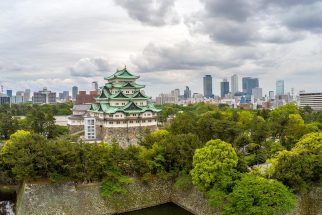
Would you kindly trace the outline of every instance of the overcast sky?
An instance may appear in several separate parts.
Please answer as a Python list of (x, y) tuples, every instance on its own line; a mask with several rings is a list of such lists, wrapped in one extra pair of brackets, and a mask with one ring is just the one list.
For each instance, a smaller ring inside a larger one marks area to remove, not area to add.
[(240, 78), (244, 76), (258, 77), (265, 94), (269, 90), (275, 90), (275, 79), (284, 79), (287, 92), (294, 86), (295, 92), (302, 90), (317, 92), (322, 90), (322, 0), (166, 0), (0, 0), (0, 83), (5, 89), (22, 90), (26, 88), (38, 90), (45, 86), (54, 91), (71, 90), (72, 85), (77, 85), (80, 89), (89, 90), (93, 81), (98, 81), (101, 86), (104, 82), (103, 77), (126, 65), (129, 71), (141, 76), (140, 83), (147, 84), (146, 93), (155, 96), (161, 92), (168, 92), (176, 87), (182, 89), (187, 85), (195, 92), (203, 93), (202, 78), (206, 73), (214, 77), (214, 90), (216, 95), (220, 94), (219, 83), (223, 78), (230, 78), (234, 74), (238, 74)]

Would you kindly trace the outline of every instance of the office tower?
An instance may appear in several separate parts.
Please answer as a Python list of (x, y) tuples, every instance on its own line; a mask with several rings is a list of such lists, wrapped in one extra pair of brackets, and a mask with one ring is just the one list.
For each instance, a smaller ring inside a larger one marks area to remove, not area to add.
[(187, 85), (186, 88), (184, 91), (184, 99), (187, 99), (191, 98), (191, 91)]
[(0, 95), (0, 105), (5, 104), (10, 104), (10, 97), (6, 96), (4, 96)]
[(269, 91), (269, 99), (275, 99), (274, 91)]
[(229, 81), (228, 83), (227, 79), (223, 79), (223, 81), (221, 83), (221, 98), (224, 98), (226, 94), (230, 93), (229, 92)]
[(161, 93), (162, 94), (158, 94), (160, 95), (156, 97), (156, 103), (157, 105), (168, 104), (174, 104), (176, 103), (176, 99), (175, 95), (171, 94), (173, 93), (169, 94)]
[(78, 87), (77, 86), (73, 86), (72, 89), (72, 99), (75, 100), (76, 100), (76, 99), (78, 92)]
[(238, 78), (237, 74), (234, 74), (231, 78), (231, 93), (234, 97), (235, 93), (239, 92), (238, 91)]
[(93, 82), (92, 83), (92, 90), (94, 91), (98, 91), (98, 83), (99, 82), (95, 81)]
[(35, 91), (32, 100), (34, 104), (49, 104), (56, 103), (56, 94), (57, 93), (49, 91), (45, 86), (42, 91), (36, 92)]
[(284, 80), (277, 80), (276, 83), (276, 95), (279, 96), (284, 95)]
[(174, 96), (175, 100), (175, 102), (178, 102), (180, 95), (180, 90), (178, 89), (173, 90), (171, 91), (171, 95)]
[(12, 91), (13, 90), (6, 90), (6, 93), (8, 97), (12, 97), (13, 96)]
[(69, 91), (63, 91), (63, 100), (68, 101), (69, 99)]
[(257, 87), (252, 89), (252, 94), (254, 97), (254, 99), (258, 100), (262, 99), (263, 95), (262, 97), (262, 88)]
[(22, 91), (17, 91), (16, 94), (16, 96), (24, 96), (24, 93), (26, 92)]
[(30, 101), (31, 94), (31, 90), (29, 89), (25, 89), (24, 96), (24, 100), (25, 102)]
[(247, 95), (252, 95), (252, 89), (255, 89), (253, 88), (259, 87), (259, 82), (257, 78), (245, 77), (243, 79), (242, 77), (243, 92)]
[(203, 81), (204, 97), (207, 98), (213, 98), (212, 83), (212, 77), (211, 75), (207, 75), (203, 77)]

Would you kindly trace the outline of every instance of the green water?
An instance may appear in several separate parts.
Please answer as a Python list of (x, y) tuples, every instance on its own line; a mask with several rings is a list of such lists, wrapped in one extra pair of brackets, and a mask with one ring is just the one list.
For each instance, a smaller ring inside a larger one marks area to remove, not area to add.
[(165, 204), (153, 207), (135, 211), (119, 214), (122, 215), (193, 215), (193, 214), (183, 209), (172, 203), (168, 203), (166, 204)]

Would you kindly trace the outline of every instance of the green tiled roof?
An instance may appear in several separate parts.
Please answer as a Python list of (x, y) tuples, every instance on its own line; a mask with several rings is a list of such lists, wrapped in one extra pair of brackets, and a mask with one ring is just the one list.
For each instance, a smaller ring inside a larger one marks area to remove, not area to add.
[(130, 98), (135, 99), (142, 98), (146, 99), (150, 99), (151, 97), (144, 95), (139, 91), (137, 92)]
[(119, 83), (109, 83), (105, 84), (106, 88), (110, 89), (113, 88), (129, 88), (140, 89), (145, 87), (145, 85), (142, 85), (130, 82), (123, 82)]
[(127, 71), (127, 69), (125, 68), (121, 70), (117, 70), (113, 75), (103, 78), (106, 80), (110, 80), (118, 78), (123, 79), (136, 79), (140, 77), (138, 76), (136, 76)]
[(96, 98), (97, 101), (101, 101), (116, 100), (135, 100), (146, 99), (150, 99), (152, 98), (143, 94), (139, 91), (138, 91), (132, 95), (129, 95), (125, 94), (121, 91), (115, 94), (112, 94), (108, 93), (104, 88), (100, 96)]
[(128, 104), (123, 107), (111, 107), (110, 105), (102, 103), (100, 104), (92, 104), (89, 110), (89, 111), (101, 113), (106, 113), (110, 114), (118, 112), (131, 113), (142, 113), (148, 111), (156, 112), (160, 112), (162, 110), (155, 108), (153, 104), (149, 104), (143, 107), (140, 107), (136, 105), (133, 101), (130, 101)]

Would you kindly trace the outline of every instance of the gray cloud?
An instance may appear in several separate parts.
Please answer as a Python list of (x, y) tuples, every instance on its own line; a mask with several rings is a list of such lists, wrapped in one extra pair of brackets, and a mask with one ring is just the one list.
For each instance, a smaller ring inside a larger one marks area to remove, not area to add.
[(231, 0), (227, 1), (219, 0), (202, 0), (202, 1), (205, 5), (205, 10), (207, 11), (207, 15), (211, 17), (222, 17), (233, 20), (239, 22), (243, 22), (255, 12), (254, 7), (253, 9), (254, 4), (251, 4), (249, 0)]
[(283, 17), (282, 20), (285, 25), (292, 29), (305, 30), (311, 31), (312, 32), (321, 33), (322, 29), (322, 3), (320, 2), (315, 4), (298, 6), (294, 7), (287, 11)]
[(192, 33), (200, 33), (208, 35), (213, 41), (228, 45), (235, 46), (255, 45), (262, 43), (269, 43), (276, 44), (291, 43), (299, 40), (303, 40), (306, 36), (305, 34), (291, 32), (296, 30), (309, 31), (315, 33), (320, 33), (322, 28), (322, 5), (321, 1), (313, 0), (304, 1), (296, 0), (285, 0), (280, 1), (276, 0), (270, 1), (232, 0), (233, 1), (210, 0), (202, 0), (205, 9), (195, 14), (194, 16), (186, 18), (185, 22)]
[(175, 44), (171, 46), (164, 46), (156, 45), (152, 43), (148, 44), (144, 49), (141, 55), (136, 56), (132, 57), (133, 64), (137, 66), (141, 72), (167, 71), (168, 70), (199, 70), (206, 67), (214, 67), (222, 69), (226, 69), (238, 66), (241, 62), (237, 59), (228, 59), (233, 56), (224, 52), (231, 52), (229, 51), (224, 51), (224, 48), (220, 50), (216, 48), (211, 44), (207, 43), (202, 43), (196, 44), (186, 41), (181, 43)]
[(106, 59), (98, 57), (96, 58), (84, 58), (79, 60), (74, 66), (69, 69), (70, 70), (70, 74), (71, 76), (82, 77), (89, 77), (102, 76), (107, 74), (108, 73), (112, 72), (112, 70), (111, 66)]
[(168, 24), (176, 24), (179, 20), (177, 15), (174, 10), (174, 6), (175, 0), (115, 0), (115, 3), (123, 7), (127, 12), (130, 17), (141, 22), (146, 25), (156, 26), (160, 26)]

